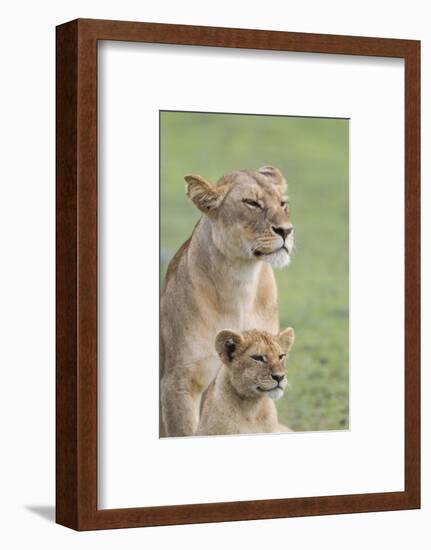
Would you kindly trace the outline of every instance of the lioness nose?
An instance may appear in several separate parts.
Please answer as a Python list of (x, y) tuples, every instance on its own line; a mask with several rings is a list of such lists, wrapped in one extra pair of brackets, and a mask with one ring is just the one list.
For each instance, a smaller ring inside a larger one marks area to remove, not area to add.
[(285, 240), (288, 235), (293, 231), (293, 227), (291, 226), (280, 226), (278, 227), (272, 226), (272, 230), (277, 234), (279, 235)]
[(284, 379), (285, 375), (283, 374), (273, 374), (275, 373), (271, 374), (271, 377), (278, 383)]

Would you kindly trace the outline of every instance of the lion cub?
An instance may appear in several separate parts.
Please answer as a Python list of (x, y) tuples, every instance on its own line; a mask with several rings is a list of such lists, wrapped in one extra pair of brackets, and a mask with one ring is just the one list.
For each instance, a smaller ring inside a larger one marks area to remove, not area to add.
[(223, 364), (214, 380), (203, 395), (200, 414), (200, 420), (196, 435), (210, 435), (278, 432), (291, 430), (279, 423), (274, 400), (281, 398), (287, 385), (286, 372), (286, 357), (294, 342), (294, 329), (288, 328), (275, 337), (264, 331), (252, 330), (239, 333), (228, 330), (221, 331), (216, 337), (215, 346)]

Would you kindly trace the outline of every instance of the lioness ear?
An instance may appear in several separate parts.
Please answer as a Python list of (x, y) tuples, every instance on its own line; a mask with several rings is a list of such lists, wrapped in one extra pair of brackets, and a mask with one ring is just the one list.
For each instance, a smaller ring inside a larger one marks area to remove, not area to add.
[(289, 327), (282, 331), (278, 336), (279, 341), (282, 348), (285, 353), (288, 353), (292, 347), (295, 339), (295, 335), (293, 327)]
[(215, 188), (203, 178), (198, 175), (186, 175), (184, 178), (187, 183), (187, 195), (198, 208), (204, 213), (210, 215), (216, 211), (222, 200), (224, 195), (223, 191)]
[(217, 352), (224, 363), (231, 363), (238, 349), (243, 342), (243, 337), (239, 334), (233, 331), (227, 330), (223, 330), (217, 334), (215, 342), (215, 347)]
[(279, 189), (281, 193), (285, 192), (287, 187), (287, 183), (285, 178), (282, 173), (278, 168), (271, 166), (264, 166), (258, 169), (258, 173), (266, 177), (270, 178), (273, 182)]

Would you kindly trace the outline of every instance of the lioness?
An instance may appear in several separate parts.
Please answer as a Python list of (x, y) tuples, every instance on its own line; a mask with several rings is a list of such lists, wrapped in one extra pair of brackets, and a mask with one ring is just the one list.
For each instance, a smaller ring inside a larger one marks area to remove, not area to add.
[(241, 333), (225, 330), (217, 335), (215, 346), (223, 364), (216, 377), (204, 394), (201, 407), (199, 424), (196, 435), (210, 435), (281, 432), (290, 430), (278, 422), (277, 413), (274, 401), (282, 397), (287, 384), (286, 357), (294, 342), (294, 332), (292, 328), (287, 328), (277, 336), (273, 336), (266, 332), (253, 330)]
[(177, 436), (191, 435), (197, 430), (201, 395), (214, 378), (221, 364), (213, 346), (214, 335), (227, 326), (239, 331), (254, 328), (274, 333), (278, 331), (277, 292), (272, 267), (288, 266), (294, 243), (287, 199), (285, 178), (277, 168), (266, 166), (256, 171), (244, 170), (226, 174), (213, 186), (199, 175), (185, 176), (188, 196), (203, 213), (191, 236), (180, 248), (169, 264), (161, 294), (160, 350), (161, 372), (160, 394), (162, 418), (166, 430), (161, 426), (160, 435)]

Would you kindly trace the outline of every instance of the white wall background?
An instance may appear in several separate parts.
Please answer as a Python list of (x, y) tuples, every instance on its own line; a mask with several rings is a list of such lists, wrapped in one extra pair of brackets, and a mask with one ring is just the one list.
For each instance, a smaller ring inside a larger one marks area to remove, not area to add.
[(426, 152), (430, 149), (431, 43), (427, 2), (418, 0), (404, 2), (363, 0), (359, 2), (305, 0), (293, 3), (268, 0), (263, 4), (246, 1), (218, 0), (217, 4), (195, 0), (143, 2), (129, 0), (33, 2), (17, 2), (2, 5), (1, 51), (0, 128), (2, 151), (0, 166), (0, 362), (2, 373), (0, 388), (1, 425), (0, 512), (2, 523), (0, 542), (4, 548), (119, 548), (216, 548), (233, 545), (234, 539), (251, 549), (267, 544), (302, 548), (359, 549), (384, 547), (394, 549), (409, 547), (421, 550), (429, 547), (431, 511), (431, 427), (430, 423), (431, 401), (430, 340), (425, 338), (431, 319), (429, 285), (423, 287), (423, 510), (331, 517), (324, 517), (82, 533), (76, 533), (54, 524), (54, 303), (54, 172), (55, 25), (77, 17), (87, 17), (344, 34), (422, 39), (422, 94), (423, 270), (423, 282), (431, 279), (430, 237), (431, 233), (430, 159)]

